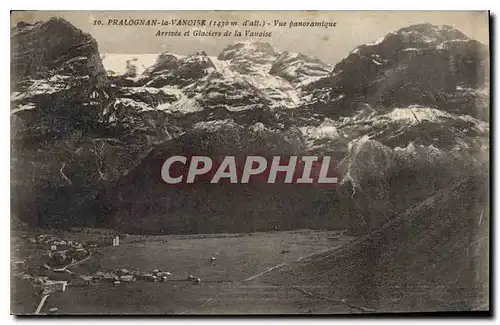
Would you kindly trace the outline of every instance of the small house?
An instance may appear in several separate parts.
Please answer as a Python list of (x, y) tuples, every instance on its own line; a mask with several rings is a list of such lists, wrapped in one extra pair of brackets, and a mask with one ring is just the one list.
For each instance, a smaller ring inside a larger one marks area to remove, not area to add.
[(115, 236), (117, 237), (113, 238), (113, 246), (119, 246), (119, 236)]
[(43, 284), (43, 291), (46, 293), (51, 293), (60, 291), (62, 292), (66, 291), (68, 282), (66, 281), (60, 281), (46, 280)]

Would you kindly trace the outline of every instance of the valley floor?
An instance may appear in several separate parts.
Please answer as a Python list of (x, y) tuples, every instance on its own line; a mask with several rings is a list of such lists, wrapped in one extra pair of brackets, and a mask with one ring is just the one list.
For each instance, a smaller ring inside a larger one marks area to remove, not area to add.
[[(346, 235), (339, 236), (333, 232), (306, 230), (296, 231), (242, 234), (149, 236), (126, 236), (119, 246), (99, 247), (89, 260), (69, 268), (77, 274), (94, 274), (99, 271), (125, 268), (140, 271), (149, 271), (157, 269), (173, 273), (166, 282), (136, 282), (117, 285), (102, 283), (78, 286), (69, 286), (66, 291), (50, 294), (40, 312), (48, 314), (51, 308), (57, 308), (57, 313), (66, 314), (197, 314), (328, 313), (347, 313), (353, 310), (347, 306), (334, 304), (308, 295), (292, 287), (272, 285), (260, 281), (261, 277), (271, 271), (279, 269), (283, 270), (304, 258), (336, 248), (352, 239)], [(34, 313), (32, 297), (27, 297), (30, 293), (17, 290), (19, 294), (13, 294), (12, 313)], [(196, 284), (186, 280), (188, 275), (201, 278), (201, 283)], [(65, 238), (73, 237), (83, 241), (82, 234), (65, 233)]]

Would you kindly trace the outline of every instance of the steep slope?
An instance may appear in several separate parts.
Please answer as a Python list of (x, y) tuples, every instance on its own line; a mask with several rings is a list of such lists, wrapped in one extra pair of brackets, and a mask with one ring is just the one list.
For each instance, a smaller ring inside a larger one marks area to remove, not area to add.
[(303, 214), (313, 215), (317, 209), (313, 209), (311, 195), (319, 198), (320, 194), (312, 193), (311, 188), (306, 186), (300, 189), (290, 184), (277, 184), (273, 186), (261, 180), (252, 181), (248, 184), (233, 184), (226, 182), (212, 184), (207, 181), (197, 181), (192, 184), (168, 185), (161, 178), (161, 168), (166, 158), (176, 155), (190, 156), (197, 155), (207, 155), (215, 159), (230, 155), (240, 158), (255, 154), (267, 156), (280, 155), (286, 156), (303, 153), (303, 145), (300, 132), (296, 130), (275, 132), (257, 124), (248, 129), (230, 120), (222, 121), (214, 120), (195, 124), (193, 130), (156, 146), (154, 150), (132, 171), (124, 177), (110, 186), (95, 202), (95, 210), (106, 211), (110, 217), (108, 225), (127, 232), (150, 233), (206, 233), (263, 231), (270, 230), (277, 226), (283, 229), (293, 229), (303, 222)]
[(487, 177), (483, 174), (470, 176), (416, 204), (367, 235), (337, 250), (317, 255), (302, 261), (287, 270), (270, 274), (260, 280), (268, 283), (297, 286), (310, 293), (325, 297), (341, 304), (349, 303), (353, 306), (361, 306), (376, 312), (435, 311), (454, 311), (459, 310), (488, 309), (489, 223), (489, 215)]
[(488, 119), (489, 113), (488, 105), (489, 65), (488, 47), (468, 37), (459, 31), (448, 26), (437, 26), (429, 24), (421, 24), (403, 28), (390, 34), (375, 43), (362, 45), (353, 50), (349, 56), (336, 65), (330, 76), (310, 85), (310, 89), (313, 93), (311, 104), (313, 108), (332, 116), (350, 116), (360, 107), (360, 103), (366, 103), (377, 109), (388, 109), (395, 105), (402, 106), (416, 104), (429, 106), (457, 114), (466, 114), (483, 119)]

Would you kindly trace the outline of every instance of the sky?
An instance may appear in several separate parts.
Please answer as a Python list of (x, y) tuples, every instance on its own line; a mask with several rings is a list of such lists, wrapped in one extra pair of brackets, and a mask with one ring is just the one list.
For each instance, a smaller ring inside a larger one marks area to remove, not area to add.
[[(279, 51), (299, 52), (318, 58), (327, 63), (334, 64), (346, 57), (350, 51), (358, 45), (375, 41), (389, 33), (414, 24), (429, 23), (440, 25), (449, 25), (458, 29), (468, 36), (488, 45), (489, 34), (488, 13), (483, 11), (326, 11), (174, 11), (19, 11), (11, 13), (11, 27), (20, 21), (32, 22), (57, 17), (64, 18), (83, 31), (90, 34), (97, 40), (100, 53), (140, 54), (169, 52), (186, 55), (202, 50), (208, 54), (216, 56), (227, 46), (249, 38), (243, 37), (222, 37), (200, 36), (181, 37), (155, 36), (156, 31), (173, 31), (178, 30), (182, 33), (190, 29), (220, 31), (237, 29), (243, 32), (251, 28), (241, 26), (221, 28), (212, 27), (142, 26), (107, 26), (108, 19), (156, 19), (161, 20), (182, 19), (197, 19), (237, 21), (240, 25), (246, 20), (263, 20), (272, 24), (264, 28), (253, 28), (254, 31), (268, 31), (273, 36), (257, 38), (271, 44)], [(336, 27), (302, 27), (288, 28), (289, 21), (322, 22), (320, 21), (336, 22)], [(274, 20), (287, 22), (287, 27), (272, 27)], [(103, 26), (93, 25), (95, 19), (102, 20)]]

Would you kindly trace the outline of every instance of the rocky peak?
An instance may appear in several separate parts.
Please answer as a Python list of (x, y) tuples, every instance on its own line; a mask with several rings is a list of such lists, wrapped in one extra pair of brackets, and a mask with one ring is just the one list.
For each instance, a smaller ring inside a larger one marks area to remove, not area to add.
[(230, 61), (232, 69), (240, 73), (251, 73), (257, 71), (262, 71), (266, 73), (270, 70), (272, 65), (276, 60), (280, 53), (268, 43), (259, 41), (250, 40), (250, 41), (239, 42), (228, 47), (221, 52), (218, 57), (219, 60), (225, 60)]
[(303, 86), (328, 75), (332, 69), (332, 67), (326, 64), (319, 59), (307, 56), (301, 53), (283, 52), (273, 64), (269, 73), (275, 75), (279, 76), (299, 86)]
[(344, 64), (348, 64), (357, 60), (365, 58), (371, 59), (373, 63), (380, 66), (391, 61), (402, 60), (416, 56), (417, 54), (421, 54), (426, 50), (441, 50), (447, 48), (447, 44), (454, 43), (464, 43), (472, 40), (460, 31), (448, 26), (438, 26), (430, 24), (420, 24), (407, 27), (388, 34), (384, 37), (372, 43), (362, 44), (353, 50), (346, 59), (337, 64), (334, 70), (336, 74), (344, 69)]
[(106, 74), (99, 56), (97, 42), (88, 34), (84, 33), (64, 19), (58, 18), (53, 18), (47, 21), (32, 24), (20, 23), (11, 30), (11, 58), (12, 82), (16, 83), (25, 78), (36, 78), (49, 76), (52, 70), (70, 75), (88, 76), (102, 86), (106, 84)]
[(145, 71), (145, 74), (152, 74), (160, 71), (176, 69), (178, 66), (180, 57), (177, 55), (167, 52), (163, 53), (161, 53), (157, 58), (155, 63)]
[(84, 33), (63, 19), (53, 18), (49, 20), (32, 24), (26, 23), (20, 23), (11, 30), (11, 70), (12, 100), (11, 113), (17, 126), (16, 130), (25, 136), (45, 137), (49, 134), (63, 136), (75, 129), (91, 130), (95, 128), (105, 109), (111, 101), (108, 79), (99, 55), (97, 43), (89, 34)]
[(373, 43), (358, 46), (343, 60), (337, 64), (329, 77), (320, 80), (310, 88), (313, 92), (312, 101), (326, 103), (333, 113), (345, 116), (354, 113), (359, 103), (367, 103), (374, 107), (385, 108), (418, 104), (439, 108), (455, 113), (464, 113), (483, 118), (487, 117), (487, 109), (478, 103), (485, 103), (481, 89), (488, 85), (488, 51), (486, 46), (469, 38), (461, 32), (448, 26), (437, 26), (429, 24), (422, 24), (403, 28), (384, 37)]
[(452, 40), (469, 40), (470, 38), (460, 31), (450, 26), (444, 25), (433, 25), (429, 23), (424, 24), (418, 24), (403, 28), (393, 33), (389, 34), (386, 38), (394, 37), (395, 36), (400, 37), (404, 41), (408, 43), (414, 43), (435, 44)]
[(275, 57), (279, 55), (279, 52), (272, 46), (269, 43), (260, 41), (252, 40), (247, 40), (249, 41), (244, 41), (233, 44), (224, 49), (219, 55), (218, 58), (220, 60), (230, 60), (243, 57), (250, 56), (268, 56)]
[(169, 53), (164, 53), (159, 56), (155, 64), (146, 70), (144, 74), (144, 80), (147, 86), (156, 87), (162, 87), (166, 85), (180, 87), (184, 87), (204, 77), (209, 73), (209, 69), (214, 71), (215, 67), (209, 56), (203, 51), (198, 51), (196, 53), (183, 57)]

